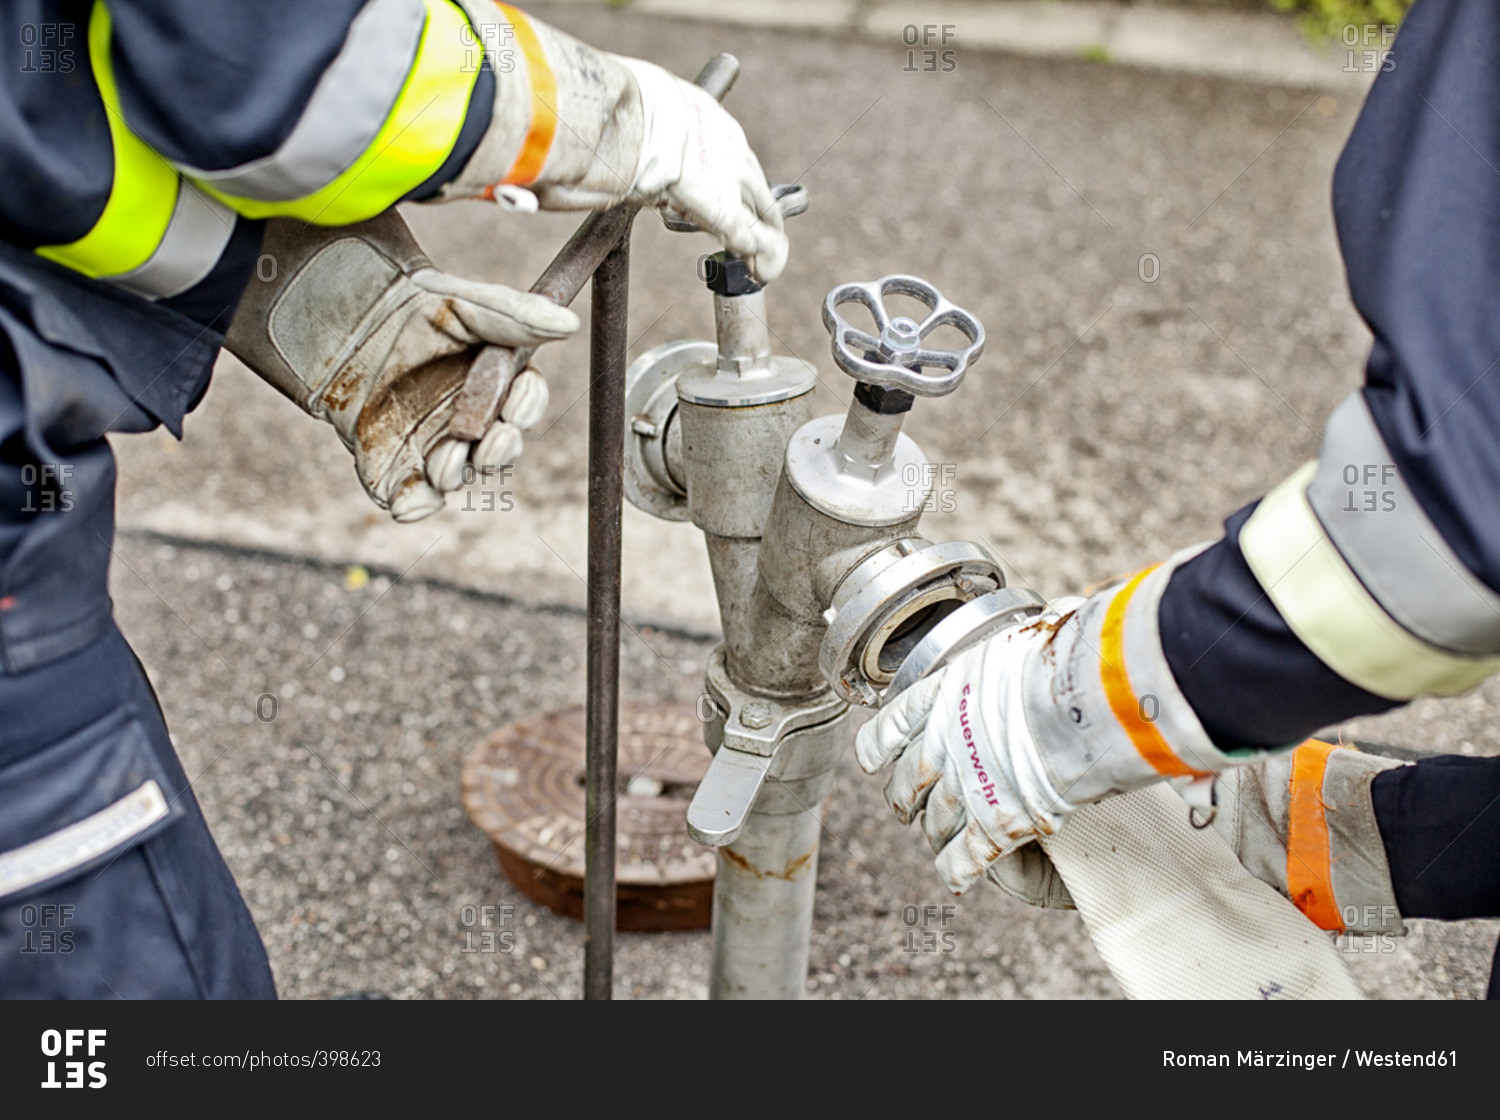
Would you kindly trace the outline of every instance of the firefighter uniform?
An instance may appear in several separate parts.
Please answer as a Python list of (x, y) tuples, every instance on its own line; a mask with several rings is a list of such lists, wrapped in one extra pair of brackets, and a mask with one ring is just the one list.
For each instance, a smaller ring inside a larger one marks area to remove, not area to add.
[(1325, 930), (1400, 929), (1400, 918), (1500, 917), (1500, 758), (1446, 757), (1393, 766), (1305, 739), (1350, 717), (1387, 711), (1420, 696), (1452, 696), (1471, 689), (1500, 668), (1500, 294), (1500, 7), (1449, 0), (1415, 0), (1335, 169), (1333, 211), (1352, 300), (1375, 336), (1363, 383), (1326, 422), (1319, 454), (1261, 499), (1227, 518), (1225, 536), (1087, 597), (1056, 604), (1037, 624), (1001, 631), (887, 702), (858, 737), (858, 758), (868, 772), (891, 767), (886, 798), (903, 823), (920, 818), (945, 885), (961, 893), (984, 875), (1033, 904), (1058, 905), (1060, 897), (1044, 848), (1073, 812), (1089, 804), (1171, 780), (1203, 812), (1216, 780), (1257, 801), (1226, 817), (1272, 825), (1235, 830), (1229, 839), (1246, 870), (1272, 884)]
[(175, 436), (206, 388), (213, 360), (256, 262), (264, 219), (282, 214), (333, 225), (356, 221), (433, 193), (461, 167), (489, 121), (496, 84), (460, 9), (446, 0), (212, 3), (195, 0), (18, 0), (0, 10), (0, 54), (11, 77), (0, 90), (0, 440), (0, 955), (0, 996), (255, 998), (275, 995), (265, 952), (176, 758), (146, 676), (112, 622), (107, 580), (113, 533), (114, 462), (105, 434), (167, 427)]
[[(327, 316), (364, 309), (360, 378), (427, 369), (432, 354), (490, 342), (543, 341), (576, 330), (576, 316), (530, 295), (444, 276), (423, 258), (390, 209), (401, 201), (482, 197), (512, 208), (590, 209), (631, 197), (690, 216), (772, 279), (786, 257), (779, 212), (739, 126), (703, 92), (648, 63), (601, 53), (493, 0), (15, 0), (0, 7), (0, 214), (0, 996), (272, 998), (275, 989), (264, 949), (174, 754), (147, 678), (113, 623), (107, 580), (113, 540), (114, 462), (106, 435), (165, 428), (180, 438), (184, 416), (200, 401), (271, 224), (297, 222), (297, 242), (320, 276), (349, 277), (356, 286)], [(303, 342), (255, 371), (340, 429), (372, 498), (402, 521), (436, 512), (465, 447), (444, 443), (444, 470), (386, 447), (363, 447), (355, 421), (305, 393), (323, 372), (317, 344)], [(473, 455), (517, 451), (522, 419)], [(535, 374), (524, 378), (531, 422), (546, 401)], [(344, 239), (338, 252), (318, 255), (312, 231)], [(367, 473), (374, 460), (411, 467), (398, 478)], [(434, 412), (412, 419), (442, 433), (447, 419)], [(340, 300), (310, 281), (299, 298)]]
[[(1390, 710), (1419, 695), (1448, 696), (1467, 690), (1500, 668), (1500, 374), (1500, 77), (1492, 63), (1500, 47), (1500, 10), (1451, 0), (1418, 0), (1404, 21), (1335, 169), (1333, 211), (1353, 302), (1375, 336), (1363, 385), (1328, 418), (1318, 459), (1227, 521), (1224, 538), (1176, 570), (1159, 607), (1162, 648), (1180, 688), (1211, 735), (1225, 748), (1280, 746), (1347, 718)], [(1403, 916), (1447, 919), (1500, 917), (1500, 816), (1486, 811), (1500, 795), (1500, 759), (1443, 757), (1389, 770), (1374, 779), (1371, 796)]]

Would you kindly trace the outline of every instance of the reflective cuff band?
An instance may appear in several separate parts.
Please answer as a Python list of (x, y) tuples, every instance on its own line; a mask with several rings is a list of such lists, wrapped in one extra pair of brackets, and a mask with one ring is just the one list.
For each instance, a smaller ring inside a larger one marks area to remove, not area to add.
[(1023, 683), (1028, 725), (1036, 742), (1051, 745), (1042, 752), (1048, 780), (1074, 807), (1164, 779), (1207, 779), (1250, 759), (1222, 751), (1213, 743), (1176, 682), (1162, 648), (1159, 613), (1162, 597), (1177, 567), (1208, 546), (1202, 544), (1179, 552), (1162, 564), (1095, 593), (1058, 619), (1044, 655), (1028, 661)]
[(92, 10), (89, 29), (90, 62), (106, 113), (113, 151), (113, 181), (104, 209), (89, 232), (72, 244), (38, 247), (37, 254), (93, 278), (109, 280), (149, 299), (172, 297), (194, 286), (213, 270), (232, 235), (236, 219), (231, 212), (187, 186), (173, 167), (129, 130), (121, 113), (109, 57), (111, 22), (102, 0)]
[(89, 53), (92, 70), (103, 102), (113, 150), (114, 173), (109, 197), (96, 223), (82, 238), (65, 245), (39, 247), (37, 254), (94, 278), (124, 274), (145, 265), (162, 241), (176, 207), (178, 188), (176, 171), (128, 129), (120, 112), (118, 94), (109, 60), (111, 21), (103, 0), (97, 0), (91, 14), (89, 28)]
[(1306, 492), (1318, 466), (1309, 462), (1266, 496), (1240, 531), (1239, 546), (1248, 566), (1289, 627), (1313, 654), (1350, 683), (1382, 697), (1404, 701), (1423, 694), (1452, 695), (1464, 692), (1500, 668), (1500, 658), (1466, 656), (1445, 651), (1419, 639), (1393, 619), (1371, 595), (1332, 542), (1309, 503)]
[[(1378, 775), (1403, 763), (1366, 754), (1352, 748), (1309, 739), (1287, 756), (1289, 776), (1282, 779), (1280, 790), (1266, 790), (1268, 796), (1285, 797), (1285, 879), (1288, 897), (1318, 927), (1327, 931), (1405, 933), (1373, 801), (1371, 784)], [(1267, 779), (1281, 770), (1269, 765), (1262, 772)], [(1273, 802), (1272, 819), (1278, 819), (1277, 803)]]
[(187, 181), (179, 178), (177, 201), (165, 234), (152, 256), (139, 268), (107, 279), (148, 299), (168, 298), (189, 290), (208, 276), (217, 264), (232, 236), (238, 219), (234, 213), (216, 201), (207, 197)]
[(1399, 472), (1361, 394), (1355, 392), (1336, 409), (1326, 426), (1316, 474), (1307, 492), (1308, 501), (1338, 551), (1384, 610), (1406, 629), (1433, 646), (1464, 654), (1500, 653), (1500, 596), (1482, 584), (1460, 561), (1427, 516)]
[(179, 166), (184, 173), (230, 196), (265, 201), (291, 201), (314, 193), (329, 185), (370, 149), (392, 111), (410, 75), (428, 17), (426, 0), (371, 0), (352, 21), (342, 49), (323, 72), (295, 127), (274, 153), (229, 169), (208, 170)]
[(1110, 710), (1140, 755), (1158, 774), (1169, 777), (1203, 777), (1221, 770), (1229, 761), (1211, 742), (1177, 686), (1161, 648), (1158, 613), (1160, 602), (1173, 569), (1201, 550), (1201, 546), (1176, 555), (1166, 564), (1152, 567), (1134, 576), (1111, 598), (1102, 621), (1099, 639), (1100, 675)]
[(555, 76), (536, 33), (525, 14), (507, 4), (497, 4), (510, 20), (525, 60), (531, 93), (531, 115), (527, 134), (513, 165), (500, 183), (507, 185), (526, 186), (536, 181), (542, 172), (556, 133), (557, 123), (556, 111), (557, 89)]
[[(254, 218), (285, 216), (323, 225), (342, 225), (364, 220), (385, 211), (433, 175), (444, 163), (461, 133), (480, 68), (472, 62), (473, 31), (464, 13), (448, 0), (426, 0), (426, 17), (411, 65), (391, 107), (376, 133), (345, 168), (319, 188), (298, 198), (265, 199), (239, 195), (205, 178), (202, 186), (241, 214)], [(265, 181), (289, 186), (290, 164), (266, 175)], [(386, 76), (381, 76), (368, 89), (372, 103), (384, 94)], [(326, 140), (325, 119), (309, 126)], [(341, 150), (334, 163), (348, 156)], [(364, 140), (360, 127), (351, 130)], [(308, 182), (318, 176), (309, 170)]]
[(1313, 739), (1293, 751), (1289, 789), (1286, 878), (1290, 900), (1320, 929), (1337, 932), (1345, 927), (1334, 895), (1329, 831), (1322, 791), (1329, 756), (1336, 747)]
[(0, 898), (61, 877), (96, 860), (138, 836), (167, 815), (170, 808), (157, 782), (149, 779), (133, 792), (94, 814), (29, 844), (0, 854)]

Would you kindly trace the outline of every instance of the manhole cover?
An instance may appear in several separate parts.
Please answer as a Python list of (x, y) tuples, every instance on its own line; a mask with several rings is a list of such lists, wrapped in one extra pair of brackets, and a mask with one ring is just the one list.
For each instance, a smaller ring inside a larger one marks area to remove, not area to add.
[[(620, 715), (617, 817), (617, 928), (624, 930), (676, 930), (709, 927), (716, 855), (693, 841), (686, 832), (686, 809), (711, 759), (702, 739), (702, 725), (681, 705), (622, 705)], [(560, 913), (582, 920), (585, 859), (585, 717), (582, 707), (518, 721), (502, 726), (472, 751), (463, 768), (463, 800), (470, 817), (493, 840), (504, 874), (524, 895)]]

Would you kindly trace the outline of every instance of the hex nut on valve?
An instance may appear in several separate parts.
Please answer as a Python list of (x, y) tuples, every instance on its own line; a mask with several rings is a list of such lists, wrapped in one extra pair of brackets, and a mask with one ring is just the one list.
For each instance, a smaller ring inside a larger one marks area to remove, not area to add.
[(739, 722), (747, 728), (754, 730), (764, 729), (770, 724), (772, 717), (772, 712), (769, 705), (762, 702), (753, 702), (744, 706), (739, 715)]

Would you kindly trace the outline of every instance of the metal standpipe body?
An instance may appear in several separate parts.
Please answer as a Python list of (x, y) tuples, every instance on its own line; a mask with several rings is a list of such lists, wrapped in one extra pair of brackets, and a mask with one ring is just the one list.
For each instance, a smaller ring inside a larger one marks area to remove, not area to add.
[(770, 663), (758, 660), (754, 650), (765, 642), (763, 621), (754, 613), (762, 542), (788, 441), (810, 418), (816, 373), (798, 360), (772, 357), (763, 294), (743, 273), (743, 264), (720, 255), (710, 261), (717, 339), (712, 363), (678, 374), (676, 387), (682, 470), (689, 516), (703, 530), (718, 595), (725, 640), (711, 655), (706, 687), (720, 716), (706, 727), (706, 742), (717, 756), (688, 814), (697, 838), (718, 844), (710, 997), (795, 998), (805, 983), (820, 831), (820, 808), (839, 752), (847, 743), (847, 705), (805, 688), (797, 698), (780, 696)]
[[(663, 518), (690, 519), (705, 533), (725, 636), (710, 656), (704, 685), (715, 714), (704, 734), (714, 759), (688, 811), (688, 829), (697, 841), (718, 847), (710, 997), (799, 999), (805, 990), (824, 800), (841, 753), (851, 748), (851, 703), (874, 704), (873, 690), (892, 678), (880, 664), (881, 650), (906, 651), (944, 617), (937, 604), (959, 605), (1001, 585), (998, 566), (973, 545), (930, 546), (914, 534), (931, 487), (932, 472), (916, 445), (899, 431), (913, 393), (875, 383), (874, 377), (912, 378), (919, 393), (950, 392), (983, 345), (980, 325), (921, 282), (898, 278), (934, 310), (923, 324), (895, 320), (895, 332), (877, 298), (872, 308), (881, 337), (861, 336), (876, 372), (864, 372), (847, 416), (811, 417), (816, 374), (802, 361), (772, 356), (762, 293), (733, 257), (709, 257), (717, 343), (675, 342), (641, 355), (627, 374), (626, 492), (632, 503)], [(920, 338), (957, 315), (971, 345), (958, 355), (920, 350)], [(855, 661), (874, 666), (867, 680), (829, 666), (829, 638), (841, 634)], [(919, 367), (941, 357), (949, 374), (939, 379), (886, 364), (898, 358)], [(841, 603), (853, 608), (837, 627)], [(835, 356), (845, 339), (835, 330)]]

